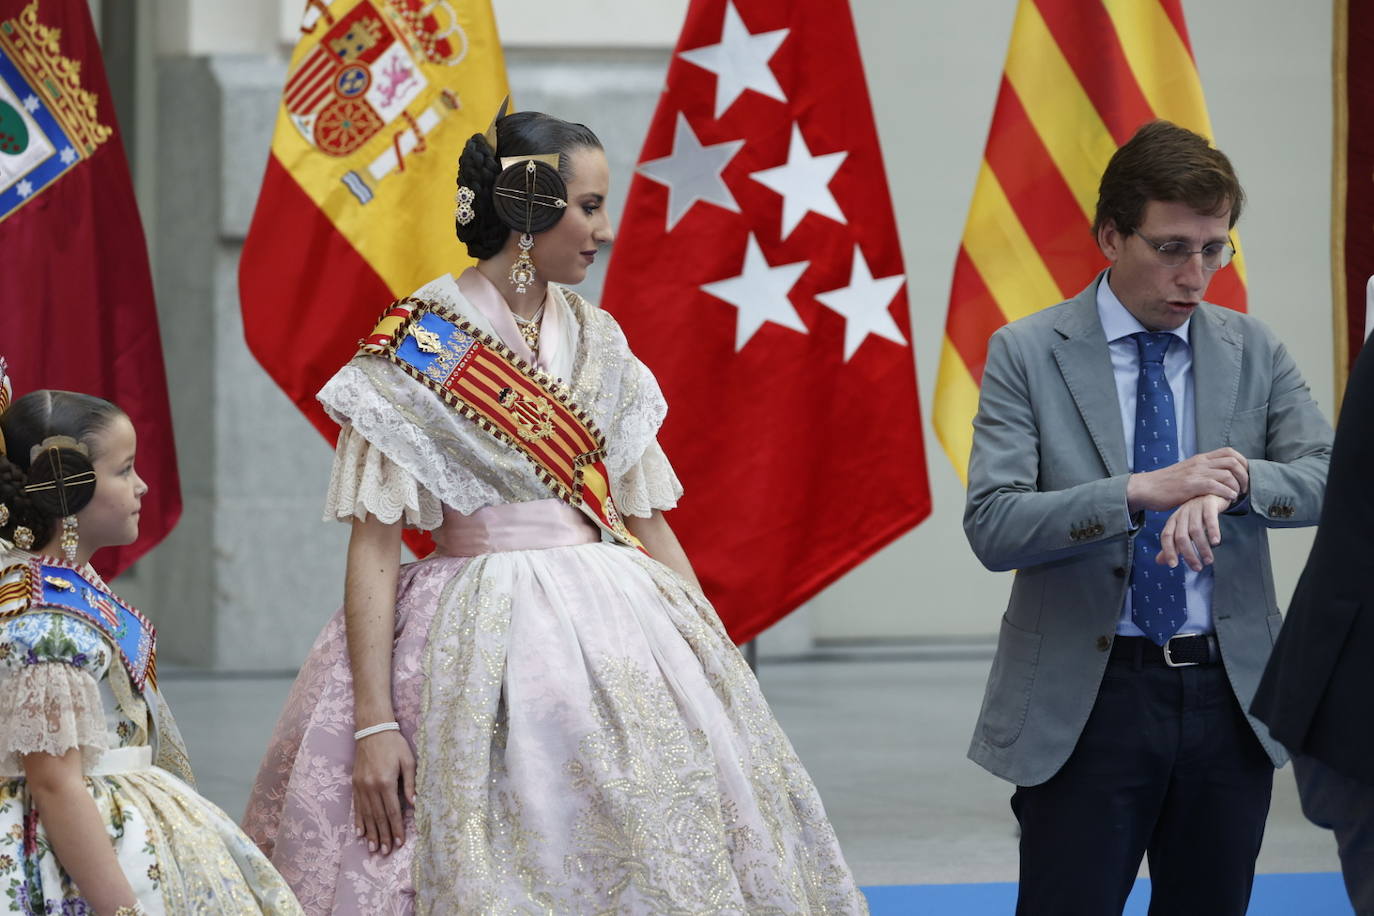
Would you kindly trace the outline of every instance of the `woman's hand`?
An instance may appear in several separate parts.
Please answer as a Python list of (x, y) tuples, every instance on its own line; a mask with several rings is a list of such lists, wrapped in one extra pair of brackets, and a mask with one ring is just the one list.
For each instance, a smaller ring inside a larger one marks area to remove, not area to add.
[[(395, 720), (391, 683), (396, 597), (401, 539), (401, 522), (384, 523), (371, 516), (364, 520), (355, 519), (349, 545), (345, 589), (345, 629), (353, 682), (354, 720), (358, 729)], [(353, 775), (355, 825), (360, 836), (366, 836), (371, 850), (387, 854), (404, 842), (401, 795), (413, 804), (415, 765), (413, 752), (405, 738), (393, 730), (372, 734), (356, 741)]]
[(404, 844), (403, 797), (406, 804), (414, 806), (415, 759), (409, 743), (399, 731), (391, 730), (370, 735), (357, 741), (352, 778), (354, 801), (355, 826), (359, 837), (366, 837), (370, 851), (385, 855)]

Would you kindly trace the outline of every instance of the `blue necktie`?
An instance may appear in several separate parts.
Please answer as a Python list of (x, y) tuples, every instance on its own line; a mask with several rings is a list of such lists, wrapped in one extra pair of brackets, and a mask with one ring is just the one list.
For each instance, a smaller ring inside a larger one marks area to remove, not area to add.
[[(1185, 567), (1181, 564), (1172, 569), (1156, 563), (1155, 557), (1161, 548), (1160, 534), (1171, 512), (1146, 510), (1142, 529), (1136, 534), (1131, 578), (1132, 620), (1155, 644), (1163, 645), (1186, 622)], [(1173, 398), (1162, 361), (1175, 335), (1168, 333), (1142, 333), (1133, 334), (1138, 350), (1140, 364), (1137, 389), (1134, 472), (1157, 471), (1179, 461), (1177, 425)]]

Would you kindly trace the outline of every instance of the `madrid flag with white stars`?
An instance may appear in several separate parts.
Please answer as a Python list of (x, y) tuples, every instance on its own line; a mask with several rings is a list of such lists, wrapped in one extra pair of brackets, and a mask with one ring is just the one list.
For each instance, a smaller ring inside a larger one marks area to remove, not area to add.
[(686, 495), (669, 518), (732, 637), (743, 642), (773, 623), (927, 516), (930, 508), (903, 263), (854, 28), (846, 0), (692, 0), (630, 191), (607, 277), (603, 303), (621, 322), (637, 355), (657, 374), (671, 408), (660, 439), (683, 482)]

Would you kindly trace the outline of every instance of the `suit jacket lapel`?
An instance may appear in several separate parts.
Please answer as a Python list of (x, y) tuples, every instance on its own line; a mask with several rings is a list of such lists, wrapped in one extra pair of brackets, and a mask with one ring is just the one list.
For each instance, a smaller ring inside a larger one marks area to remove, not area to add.
[(1096, 292), (1102, 275), (1070, 302), (1054, 328), (1064, 339), (1053, 346), (1053, 353), (1067, 388), (1110, 476), (1127, 473), (1125, 440), (1110, 353), (1097, 311)]
[(1193, 359), (1194, 414), (1196, 419), (1196, 445), (1199, 453), (1215, 450), (1226, 445), (1238, 395), (1242, 362), (1243, 342), (1223, 308), (1205, 303), (1194, 314), (1190, 327), (1190, 341)]

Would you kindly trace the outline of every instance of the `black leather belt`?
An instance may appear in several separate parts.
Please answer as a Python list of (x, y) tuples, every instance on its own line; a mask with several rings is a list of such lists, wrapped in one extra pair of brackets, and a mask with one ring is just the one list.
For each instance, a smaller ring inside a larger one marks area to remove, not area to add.
[(1218, 664), (1221, 659), (1218, 643), (1214, 634), (1183, 634), (1172, 637), (1161, 647), (1146, 637), (1116, 636), (1111, 649), (1110, 659), (1132, 662), (1137, 665), (1148, 664), (1182, 667)]

